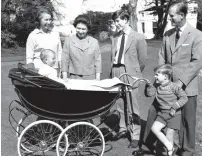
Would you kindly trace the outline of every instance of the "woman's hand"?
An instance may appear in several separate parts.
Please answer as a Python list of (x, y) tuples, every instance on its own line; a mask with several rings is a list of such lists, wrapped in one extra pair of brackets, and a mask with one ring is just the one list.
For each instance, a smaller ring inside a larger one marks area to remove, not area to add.
[(59, 68), (57, 68), (58, 76), (58, 78), (61, 78), (62, 74), (61, 73), (61, 69)]
[(99, 81), (100, 81), (100, 73), (96, 73), (96, 78), (95, 79)]
[(69, 80), (67, 76), (67, 72), (62, 72), (63, 77), (62, 77), (64, 81), (68, 81)]
[(69, 78), (63, 78), (64, 81), (67, 82), (69, 81)]

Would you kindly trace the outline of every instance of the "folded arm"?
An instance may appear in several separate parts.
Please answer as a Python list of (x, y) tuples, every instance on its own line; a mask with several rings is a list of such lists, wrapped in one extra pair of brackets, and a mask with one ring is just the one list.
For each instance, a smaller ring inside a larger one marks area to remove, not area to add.
[(180, 108), (185, 105), (185, 104), (188, 100), (187, 96), (185, 92), (186, 91), (181, 90), (183, 89), (178, 86), (174, 85), (172, 91), (173, 89), (173, 93), (174, 92), (178, 99), (176, 103), (174, 104), (173, 104), (172, 108), (176, 110)]

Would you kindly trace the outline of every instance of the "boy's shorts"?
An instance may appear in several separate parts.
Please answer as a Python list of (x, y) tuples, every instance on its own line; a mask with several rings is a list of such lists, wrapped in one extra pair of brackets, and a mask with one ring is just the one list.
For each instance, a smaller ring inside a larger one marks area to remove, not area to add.
[(158, 112), (156, 119), (156, 121), (158, 121), (162, 123), (168, 127), (168, 128), (177, 129), (175, 130), (180, 130), (181, 118), (181, 114), (177, 114), (172, 117), (169, 113), (165, 112)]

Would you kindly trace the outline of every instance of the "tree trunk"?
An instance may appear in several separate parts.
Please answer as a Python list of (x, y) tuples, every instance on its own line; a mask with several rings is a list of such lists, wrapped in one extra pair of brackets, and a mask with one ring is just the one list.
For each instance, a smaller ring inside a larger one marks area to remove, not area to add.
[(160, 39), (161, 37), (160, 36), (161, 32), (160, 34), (161, 31), (163, 18), (163, 10), (159, 10), (157, 11), (158, 13), (158, 18), (157, 27), (157, 31), (155, 33), (155, 39)]
[(130, 21), (130, 25), (136, 32), (137, 30), (137, 21), (138, 21), (136, 12), (137, 6), (137, 4), (138, 0), (129, 0), (129, 5), (131, 9), (130, 14), (131, 12)]
[[(158, 14), (158, 18), (159, 18), (157, 26), (157, 31), (155, 35), (155, 39), (159, 39), (163, 37), (164, 31), (167, 24), (167, 20), (169, 9), (173, 1), (174, 0), (170, 0), (167, 5), (165, 13), (164, 14), (163, 11), (164, 10), (159, 11)], [(165, 15), (163, 17), (163, 14)], [(163, 5), (165, 4), (160, 4)]]

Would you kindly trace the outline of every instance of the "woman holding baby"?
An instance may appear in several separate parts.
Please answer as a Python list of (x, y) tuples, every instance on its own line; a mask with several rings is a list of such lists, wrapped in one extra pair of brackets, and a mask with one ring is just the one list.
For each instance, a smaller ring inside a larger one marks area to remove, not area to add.
[(57, 70), (58, 74), (59, 75), (61, 60), (62, 49), (61, 44), (59, 33), (52, 30), (53, 26), (52, 20), (53, 22), (53, 16), (52, 12), (48, 8), (42, 7), (38, 9), (37, 13), (36, 20), (38, 24), (38, 27), (31, 32), (28, 37), (26, 45), (26, 63), (34, 63), (35, 68), (38, 69), (43, 65), (42, 60), (41, 62), (40, 56), (41, 52), (45, 49), (49, 49), (55, 52), (56, 56), (56, 62), (54, 66), (53, 67)]

